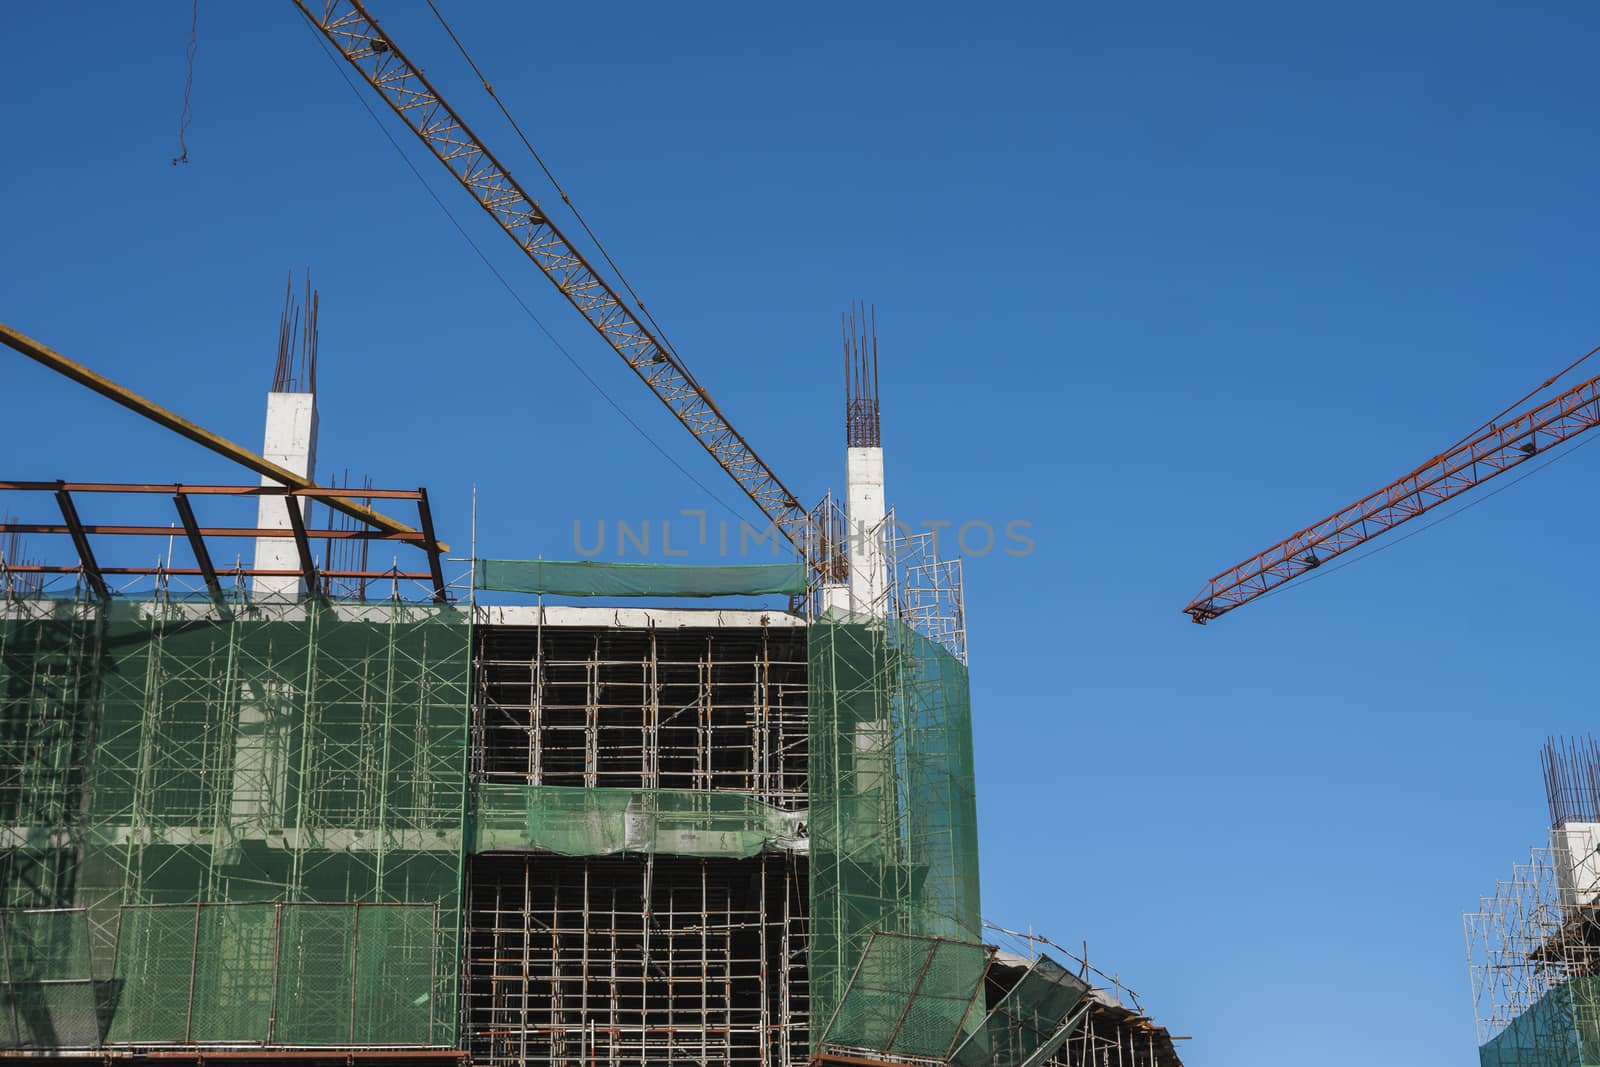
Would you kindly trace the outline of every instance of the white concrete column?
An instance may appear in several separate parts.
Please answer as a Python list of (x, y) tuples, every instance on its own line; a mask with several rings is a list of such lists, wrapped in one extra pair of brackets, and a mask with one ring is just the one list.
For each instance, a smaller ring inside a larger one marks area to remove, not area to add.
[(884, 521), (887, 513), (884, 489), (884, 471), (883, 450), (879, 447), (850, 447), (848, 451), (848, 492), (847, 509), (849, 557), (849, 596), (853, 612), (883, 615), (887, 613), (888, 572), (888, 530)]
[(1590, 909), (1600, 898), (1600, 823), (1569, 821), (1551, 828), (1550, 839), (1562, 906), (1571, 909)]
[[(264, 441), (262, 453), (267, 460), (310, 479), (314, 469), (318, 421), (314, 393), (273, 393), (268, 395)], [(254, 565), (256, 569), (300, 569), (301, 562), (292, 536), (256, 539)], [(298, 577), (271, 577), (255, 576), (251, 585), (253, 599), (294, 600), (304, 585)], [(260, 497), (257, 528), (290, 530), (284, 497)], [(300, 502), (301, 514), (309, 520), (310, 500)], [(261, 484), (267, 486), (279, 484), (264, 475)]]

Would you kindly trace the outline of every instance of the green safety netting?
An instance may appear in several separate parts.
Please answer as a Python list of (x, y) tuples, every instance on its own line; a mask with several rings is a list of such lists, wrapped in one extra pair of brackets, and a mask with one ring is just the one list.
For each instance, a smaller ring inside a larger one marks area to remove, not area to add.
[(1581, 976), (1569, 979), (1547, 991), (1479, 1050), (1480, 1067), (1595, 1067), (1600, 1064), (1600, 977)]
[(333, 904), (266, 904), (137, 905), (124, 908), (115, 971), (119, 1000), (107, 1039), (113, 1043), (155, 1044), (254, 1043), (307, 1046), (361, 1044), (427, 1045), (432, 1043), (431, 997), (435, 979), (433, 949), (438, 911), (431, 905)]
[[(260, 989), (240, 986), (231, 955), (208, 953), (168, 960), (147, 930), (172, 919), (135, 919), (118, 954), (123, 905), (244, 903), (262, 901), (428, 905), (432, 986), (421, 1003), (430, 1020), (425, 1036), (409, 1030), (407, 1042), (445, 1046), (455, 1042), (461, 894), (468, 793), (469, 626), (458, 611), (402, 605), (308, 605), (218, 617), (209, 606), (118, 601), (108, 606), (62, 602), (32, 618), (0, 621), (0, 832), (20, 846), (0, 850), (0, 907), (86, 907), (94, 979), (111, 981), (112, 961), (173, 983), (162, 1002), (184, 1001), (185, 1027), (119, 1018), (128, 1000), (112, 1004), (108, 1041), (137, 1032), (140, 1039), (260, 1040)], [(201, 928), (247, 958), (261, 931), (244, 913), (230, 913)], [(359, 1018), (385, 1017), (370, 997), (385, 995), (360, 985), (354, 1011)], [(197, 999), (189, 1006), (190, 965), (198, 969)]]
[(594, 856), (628, 852), (738, 858), (753, 856), (767, 850), (804, 848), (806, 813), (779, 809), (738, 793), (661, 789), (594, 788), (486, 783), (476, 786), (473, 850), (532, 849), (572, 856)]
[(1047, 955), (1037, 956), (1014, 986), (990, 1009), (981, 1030), (968, 1036), (949, 1059), (955, 1067), (1029, 1067), (1044, 1062), (1066, 1041), (1082, 1017), (1089, 985)]
[[(808, 953), (815, 1020), (829, 1018), (875, 930), (930, 936), (975, 943), (981, 941), (976, 815), (967, 668), (941, 646), (894, 620), (840, 618), (818, 620), (808, 630), (810, 740), (809, 744), (811, 940)], [(963, 980), (977, 981), (977, 957), (967, 957)]]
[(902, 934), (880, 932), (871, 936), (837, 1006), (820, 1032), (817, 1044), (890, 1055), (945, 1059), (963, 1033), (968, 1019), (983, 1012), (978, 999), (990, 951), (981, 944)]
[(94, 979), (90, 954), (87, 914), (84, 909), (0, 910), (0, 1048), (50, 1048), (96, 1045), (101, 1031), (98, 1004), (105, 991)]
[(695, 598), (725, 596), (779, 594), (794, 596), (806, 593), (807, 577), (803, 563), (747, 565), (697, 565), (633, 564), (590, 561), (499, 560), (481, 559), (474, 562), (474, 582), (477, 589), (577, 597), (672, 597)]

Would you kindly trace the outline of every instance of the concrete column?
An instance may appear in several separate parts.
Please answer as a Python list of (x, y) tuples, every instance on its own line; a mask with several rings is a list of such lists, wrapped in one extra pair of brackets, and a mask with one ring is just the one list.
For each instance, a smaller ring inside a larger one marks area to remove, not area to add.
[(1561, 901), (1563, 908), (1591, 909), (1600, 898), (1600, 823), (1569, 821), (1551, 828), (1550, 837)]
[(879, 447), (850, 447), (848, 451), (848, 492), (847, 509), (850, 574), (849, 593), (852, 610), (858, 613), (886, 614), (888, 583), (888, 531), (884, 522), (887, 512), (884, 489), (884, 471), (883, 450)]
[[(314, 393), (273, 393), (268, 395), (264, 441), (262, 453), (267, 460), (310, 479), (314, 469), (318, 421)], [(257, 538), (254, 565), (256, 569), (300, 569), (301, 563), (293, 537)], [(257, 577), (252, 578), (252, 598), (259, 600), (268, 599), (282, 602), (296, 599), (304, 585), (298, 577)], [(261, 497), (258, 511), (258, 528), (289, 530), (290, 526), (283, 497)], [(309, 516), (310, 501), (301, 501), (302, 516)], [(277, 485), (272, 479), (263, 476), (261, 485)]]

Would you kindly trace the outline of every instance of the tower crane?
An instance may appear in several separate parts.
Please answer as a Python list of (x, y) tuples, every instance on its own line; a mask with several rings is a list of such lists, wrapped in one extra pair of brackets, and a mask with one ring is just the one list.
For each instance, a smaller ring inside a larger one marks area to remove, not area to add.
[(361, 0), (293, 0), (296, 7), (378, 94), (437, 159), (686, 428), (815, 569), (823, 565), (804, 533), (808, 512), (727, 418), (645, 314), (638, 314), (535, 201), (369, 13)]
[[(1500, 416), (1398, 479), (1211, 578), (1184, 610), (1194, 623), (1203, 624), (1268, 593), (1372, 539), (1600, 424), (1600, 376), (1580, 383), (1508, 420)], [(1551, 386), (1569, 371), (1600, 351), (1599, 347), (1544, 383), (1535, 393)]]

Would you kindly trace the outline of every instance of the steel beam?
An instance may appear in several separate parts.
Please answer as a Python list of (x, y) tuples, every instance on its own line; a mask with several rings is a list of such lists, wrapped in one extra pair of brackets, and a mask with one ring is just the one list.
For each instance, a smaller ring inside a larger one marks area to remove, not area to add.
[(441, 554), (433, 547), (436, 543), (433, 533), (433, 523), (426, 489), (418, 487), (418, 498), (419, 522), (425, 539), (424, 546), (428, 556), (430, 571), (434, 588), (434, 598), (437, 603), (444, 603), (448, 600), (442, 570)]
[[(391, 570), (380, 571), (325, 570), (321, 573), (323, 577), (337, 579), (356, 579), (370, 581), (393, 579), (431, 583), (431, 575), (427, 572), (418, 572)], [(103, 567), (98, 570), (101, 575), (145, 577), (160, 575), (203, 577), (200, 568), (146, 567)], [(54, 565), (6, 565), (6, 571), (19, 574), (73, 574), (80, 572), (81, 567)], [(255, 577), (279, 577), (302, 576), (302, 571), (294, 569), (265, 569), (242, 568), (225, 572), (230, 576)]]
[(99, 597), (109, 599), (110, 593), (95, 559), (86, 534), (69, 492), (60, 488), (55, 494), (57, 503), (79, 556), (80, 567), (89, 583)]
[[(361, 530), (336, 530), (307, 528), (307, 537), (314, 540), (377, 540), (416, 544), (420, 547), (425, 547), (425, 534), (419, 533), (403, 535)], [(134, 536), (153, 536), (166, 537), (172, 533), (169, 526), (113, 525), (87, 524), (82, 527), (89, 535)], [(249, 527), (197, 527), (197, 533), (206, 537), (243, 538), (282, 537), (283, 530)], [(0, 533), (39, 534), (63, 535), (70, 533), (69, 527), (59, 524), (35, 523), (0, 523)], [(180, 507), (188, 506), (187, 497), (175, 496), (174, 501), (185, 501)]]
[(173, 499), (198, 567), (213, 598), (220, 603), (223, 599), (223, 592), (206, 545), (203, 534), (196, 521), (191, 504), (187, 498), (181, 495), (175, 495)]
[[(150, 400), (70, 359), (7, 325), (0, 323), (0, 342), (31, 359), (182, 436), (259, 474), (296, 489), (320, 490), (315, 483), (185, 419)], [(331, 491), (326, 499), (329, 506), (380, 529), (399, 534), (415, 534), (414, 529)], [(447, 552), (450, 546), (439, 544), (437, 549)]]
[[(64, 486), (68, 491), (76, 493), (174, 493), (182, 495), (262, 496), (291, 495), (318, 499), (345, 497), (364, 499), (414, 500), (418, 494), (409, 490), (357, 490), (319, 487), (295, 488), (278, 485), (247, 486), (173, 483), (121, 483), (0, 480), (0, 490), (15, 491), (53, 491)], [(411, 529), (396, 523), (401, 530)]]
[(302, 572), (308, 595), (312, 597), (320, 596), (320, 592), (317, 586), (317, 572), (299, 502), (292, 498), (286, 498), (285, 503), (292, 532), (302, 567)]

